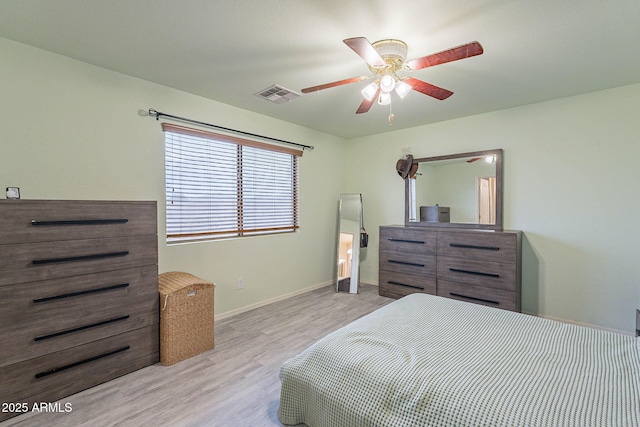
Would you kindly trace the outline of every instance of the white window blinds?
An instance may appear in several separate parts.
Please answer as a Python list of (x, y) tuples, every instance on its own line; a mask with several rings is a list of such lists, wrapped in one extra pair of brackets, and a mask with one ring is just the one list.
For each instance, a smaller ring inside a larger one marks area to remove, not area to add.
[(260, 235), (295, 231), (298, 227), (298, 157), (302, 155), (301, 151), (220, 134), (164, 123), (165, 139), (166, 215), (167, 242), (177, 242)]

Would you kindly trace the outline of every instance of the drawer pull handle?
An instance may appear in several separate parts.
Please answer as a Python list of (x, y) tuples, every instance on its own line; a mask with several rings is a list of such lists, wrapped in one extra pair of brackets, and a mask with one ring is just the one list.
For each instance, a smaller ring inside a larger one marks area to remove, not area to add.
[(87, 363), (101, 359), (130, 349), (129, 345), (106, 353), (86, 359), (70, 364), (66, 365), (46, 371), (35, 374), (35, 378), (37, 379), (53, 374)]
[(472, 297), (452, 292), (449, 292), (450, 297), (451, 296), (460, 298), (472, 301), (480, 302), (495, 305), (499, 305), (499, 302), (480, 298)]
[(483, 250), (498, 251), (500, 250), (500, 247), (484, 246), (473, 245), (463, 244), (450, 243), (450, 247), (456, 248), (475, 249)]
[(128, 319), (131, 316), (127, 315), (111, 319), (82, 326), (50, 334), (35, 337), (33, 341), (41, 341), (47, 339), (53, 338), (80, 331), (104, 325)]
[(420, 241), (405, 239), (388, 238), (388, 241), (395, 242), (406, 243), (415, 244), (419, 244), (424, 245), (425, 243), (424, 241)]
[(103, 258), (118, 257), (129, 255), (129, 251), (120, 251), (122, 252), (117, 252), (97, 254), (78, 256), (59, 258), (37, 260), (33, 260), (31, 264), (37, 265), (67, 262), (82, 261), (99, 259)]
[(425, 267), (425, 264), (415, 263), (403, 261), (393, 260), (388, 260), (389, 263), (404, 265), (410, 266), (421, 267)]
[(407, 287), (422, 290), (424, 290), (424, 287), (415, 286), (393, 281), (387, 281), (388, 284), (397, 285), (405, 287)]
[(55, 300), (62, 299), (91, 294), (105, 292), (112, 290), (124, 288), (129, 286), (128, 282), (124, 284), (122, 284), (105, 287), (75, 292), (58, 295), (55, 296), (36, 299), (33, 300), (34, 303), (41, 303)]
[(501, 276), (498, 274), (488, 273), (466, 270), (453, 268), (449, 268), (449, 271), (459, 273), (489, 277), (494, 278), (498, 278)]
[(56, 226), (79, 225), (99, 225), (116, 224), (120, 224), (127, 223), (129, 219), (94, 219), (90, 220), (69, 220), (47, 221), (42, 221), (32, 220), (31, 222), (32, 226)]

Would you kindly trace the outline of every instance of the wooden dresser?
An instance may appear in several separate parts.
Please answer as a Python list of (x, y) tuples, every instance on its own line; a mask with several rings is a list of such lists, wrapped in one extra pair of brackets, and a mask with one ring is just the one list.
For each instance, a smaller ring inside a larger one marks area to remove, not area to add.
[(395, 298), (399, 298), (411, 293), (422, 292), (515, 311), (521, 311), (521, 231), (491, 231), (447, 229), (431, 229), (424, 227), (380, 226), (379, 287), (380, 295)]
[[(0, 349), (0, 402), (28, 404), (29, 411), (33, 403), (56, 401), (77, 392), (159, 361), (157, 254), (157, 202), (1, 200), (0, 205), (0, 330), (2, 338)], [(15, 412), (0, 412), (0, 421), (25, 411), (23, 405)]]

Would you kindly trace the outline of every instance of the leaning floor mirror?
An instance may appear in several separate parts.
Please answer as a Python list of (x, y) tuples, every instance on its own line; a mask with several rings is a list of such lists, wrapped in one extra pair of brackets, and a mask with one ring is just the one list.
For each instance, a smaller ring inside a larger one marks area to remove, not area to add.
[(339, 292), (358, 293), (359, 279), (359, 265), (360, 233), (362, 226), (362, 199), (361, 194), (341, 194), (339, 205), (339, 226), (338, 233), (336, 291)]

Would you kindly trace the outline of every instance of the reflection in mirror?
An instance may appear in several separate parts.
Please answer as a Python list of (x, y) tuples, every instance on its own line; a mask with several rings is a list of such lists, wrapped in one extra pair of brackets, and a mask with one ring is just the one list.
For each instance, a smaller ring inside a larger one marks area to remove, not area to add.
[(341, 292), (357, 293), (359, 282), (359, 238), (360, 234), (362, 213), (362, 199), (360, 194), (341, 194), (339, 206), (339, 226), (338, 237), (336, 291)]
[(484, 151), (418, 159), (412, 161), (418, 167), (406, 180), (406, 209), (405, 220), (407, 224), (438, 227), (452, 227), (502, 229), (502, 150), (488, 150)]

